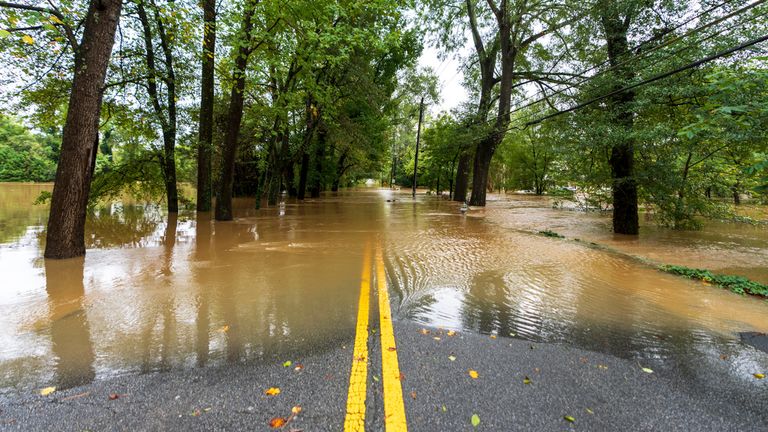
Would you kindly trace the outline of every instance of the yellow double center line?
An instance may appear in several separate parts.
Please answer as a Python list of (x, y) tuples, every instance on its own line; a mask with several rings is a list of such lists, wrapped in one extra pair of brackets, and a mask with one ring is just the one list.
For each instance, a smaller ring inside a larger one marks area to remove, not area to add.
[[(384, 401), (385, 426), (387, 432), (407, 431), (407, 428), (398, 359), (387, 288), (381, 247), (378, 243), (376, 250), (376, 280), (377, 284), (382, 358), (382, 374)], [(347, 410), (344, 426), (345, 432), (364, 431), (368, 356), (368, 328), (370, 307), (369, 303), (371, 283), (371, 245), (367, 244), (364, 254), (355, 341), (347, 403)]]

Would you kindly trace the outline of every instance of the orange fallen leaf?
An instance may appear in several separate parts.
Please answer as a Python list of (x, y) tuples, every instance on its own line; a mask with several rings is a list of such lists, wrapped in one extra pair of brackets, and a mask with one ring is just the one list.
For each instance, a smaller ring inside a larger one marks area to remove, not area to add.
[(280, 394), (280, 389), (275, 387), (271, 387), (264, 391), (264, 394), (268, 396), (275, 396), (279, 394)]
[(387, 350), (391, 352), (396, 351), (396, 348), (394, 347), (388, 347)]
[(479, 376), (478, 372), (474, 370), (469, 370), (468, 372), (469, 376), (473, 379), (477, 379)]
[(284, 426), (287, 422), (287, 419), (286, 419), (282, 417), (276, 417), (272, 419), (271, 419), (269, 423), (269, 426), (276, 429), (276, 428), (280, 428)]
[(496, 339), (498, 337), (495, 335), (490, 335), (491, 340), (492, 339)]
[(422, 328), (420, 331), (420, 333), (424, 335), (428, 335), (430, 332), (429, 330)]
[(450, 338), (451, 337), (456, 335), (456, 331), (451, 330), (447, 332), (447, 334)]
[(401, 372), (398, 377), (398, 378), (400, 381), (404, 381), (405, 380), (405, 376), (404, 373)]
[(413, 397), (411, 398), (415, 400), (417, 395), (416, 396), (416, 392), (415, 391), (411, 391), (410, 396)]
[(299, 405), (292, 407), (292, 414), (296, 415), (300, 413), (302, 410), (301, 406), (297, 406)]
[(296, 364), (296, 367), (295, 365), (294, 369), (296, 372), (300, 371), (305, 367), (301, 364)]

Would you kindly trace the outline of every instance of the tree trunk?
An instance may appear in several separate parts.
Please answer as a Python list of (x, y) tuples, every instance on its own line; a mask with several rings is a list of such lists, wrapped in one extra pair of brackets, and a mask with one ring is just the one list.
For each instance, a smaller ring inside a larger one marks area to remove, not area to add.
[[(634, 141), (631, 134), (633, 127), (633, 115), (630, 105), (634, 100), (635, 94), (629, 90), (616, 95), (609, 100), (616, 125), (623, 129), (620, 142), (613, 146), (609, 161), (612, 173), (613, 217), (613, 228), (615, 233), (634, 235), (639, 234), (638, 201), (637, 184), (634, 175)], [(606, 39), (609, 62), (612, 67), (616, 67), (632, 55), (629, 49), (627, 34), (631, 20), (631, 16), (622, 17), (618, 10), (619, 6), (612, 2), (603, 9), (601, 20)], [(615, 88), (621, 88), (634, 77), (634, 73), (630, 67), (624, 66), (615, 72), (617, 77)]]
[(327, 131), (325, 125), (321, 122), (317, 133), (318, 137), (317, 138), (313, 179), (310, 189), (310, 194), (312, 198), (320, 198), (320, 193), (324, 187), (324, 183), (323, 174), (326, 145)]
[(231, 92), (227, 128), (222, 150), (222, 159), (220, 188), (216, 202), (215, 219), (221, 221), (233, 220), (232, 207), (232, 194), (234, 178), (234, 167), (240, 128), (243, 114), (244, 96), (247, 61), (251, 51), (250, 45), (252, 24), (251, 20), (254, 10), (252, 6), (247, 6), (243, 20), (243, 25), (241, 33), (246, 40), (239, 45), (233, 73), (233, 84)]
[(465, 151), (460, 154), (456, 175), (454, 196), (453, 200), (459, 202), (465, 202), (467, 198), (470, 162), (472, 157), (471, 152)]
[(62, 140), (61, 151), (52, 198), (46, 238), (45, 258), (68, 258), (85, 254), (84, 230), (88, 198), (92, 176), (91, 167), (95, 159), (94, 145), (98, 142), (98, 130), (104, 83), (122, 5), (120, 0), (91, 1), (85, 21), (82, 41), (76, 50), (74, 75)]
[(310, 160), (309, 155), (306, 150), (302, 154), (301, 164), (299, 176), (299, 181), (297, 197), (300, 201), (305, 199), (307, 183), (307, 179), (309, 168), (309, 164)]
[(471, 197), (469, 203), (474, 206), (485, 206), (488, 181), (491, 160), (495, 149), (493, 142), (495, 137), (491, 135), (478, 143), (475, 155), (473, 170), (473, 181)]
[(198, 212), (207, 212), (211, 210), (212, 198), (212, 144), (214, 109), (214, 78), (215, 56), (216, 22), (216, 0), (203, 0), (204, 30), (202, 61), (201, 95), (198, 146), (197, 189), (197, 204), (196, 208)]

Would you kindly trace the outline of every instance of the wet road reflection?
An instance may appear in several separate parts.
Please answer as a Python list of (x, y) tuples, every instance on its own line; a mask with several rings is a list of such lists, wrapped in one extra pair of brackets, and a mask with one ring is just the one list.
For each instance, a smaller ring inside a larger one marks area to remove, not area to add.
[[(615, 246), (622, 241), (602, 232), (603, 217), (548, 208), (548, 204), (524, 197), (491, 202), (488, 208), (461, 215), (457, 204), (426, 196), (416, 201), (386, 190), (347, 191), (318, 200), (254, 210), (252, 200), (237, 201), (236, 220), (225, 224), (212, 221), (209, 215), (182, 214), (168, 218), (158, 205), (108, 205), (93, 212), (87, 225), (88, 255), (84, 260), (48, 261), (41, 259), (44, 219), (0, 209), (0, 226), (16, 226), (0, 244), (0, 274), (5, 275), (0, 292), (0, 388), (70, 387), (113, 375), (244, 362), (283, 361), (349, 343), (354, 335), (359, 275), (364, 244), (374, 238), (382, 241), (395, 314), (427, 324), (540, 341), (564, 342), (629, 358), (665, 360), (692, 369), (701, 356), (733, 358), (734, 373), (766, 366), (766, 357), (739, 341), (738, 331), (768, 332), (768, 304), (658, 272), (622, 254), (524, 232), (546, 229)], [(684, 235), (653, 229), (626, 251), (678, 257), (698, 248), (725, 248), (712, 231)], [(730, 239), (727, 247), (739, 268), (760, 269), (768, 246), (730, 226), (719, 234)], [(694, 243), (672, 240), (682, 235), (698, 239)], [(17, 202), (0, 204), (23, 206), (29, 191)]]

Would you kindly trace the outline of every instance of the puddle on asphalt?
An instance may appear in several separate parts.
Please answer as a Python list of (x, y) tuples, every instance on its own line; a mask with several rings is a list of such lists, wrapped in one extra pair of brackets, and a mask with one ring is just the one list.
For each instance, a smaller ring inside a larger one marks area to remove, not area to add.
[(765, 228), (721, 224), (696, 233), (679, 233), (647, 227), (638, 241), (618, 238), (605, 231), (609, 221), (603, 216), (556, 210), (536, 197), (509, 197), (462, 217), (457, 204), (425, 196), (414, 202), (403, 194), (393, 203), (391, 191), (366, 190), (346, 193), (300, 204), (289, 202), (282, 217), (277, 208), (254, 210), (252, 200), (238, 200), (235, 222), (218, 223), (186, 213), (168, 220), (158, 205), (115, 204), (95, 211), (87, 226), (87, 258), (50, 262), (41, 258), (46, 209), (29, 205), (44, 186), (0, 184), (0, 332), (0, 388), (28, 389), (51, 385), (65, 388), (116, 375), (241, 362), (288, 360), (349, 343), (354, 333), (362, 251), (368, 241), (381, 240), (396, 314), (421, 323), (541, 341), (562, 342), (636, 359), (695, 359), (703, 353), (720, 352), (739, 358), (742, 365), (767, 363), (754, 349), (740, 342), (738, 332), (768, 332), (768, 303), (663, 274), (624, 255), (522, 232), (550, 229), (570, 237), (599, 242), (626, 253), (671, 263), (739, 269), (739, 273), (764, 281), (768, 244)]

